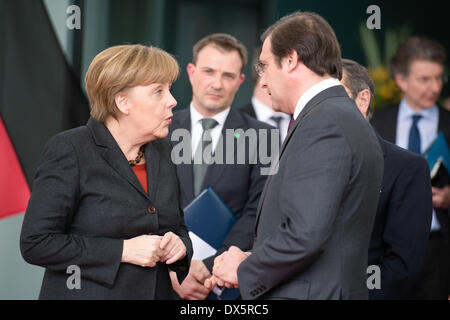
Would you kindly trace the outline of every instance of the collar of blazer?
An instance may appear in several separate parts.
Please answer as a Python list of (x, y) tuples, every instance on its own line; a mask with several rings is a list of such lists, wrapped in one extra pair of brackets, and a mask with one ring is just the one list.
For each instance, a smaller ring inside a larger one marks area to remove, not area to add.
[(155, 195), (157, 188), (160, 157), (158, 147), (158, 139), (151, 141), (145, 145), (145, 155), (147, 167), (148, 186), (149, 194), (146, 193), (136, 176), (123, 153), (113, 137), (105, 125), (92, 118), (88, 120), (87, 126), (90, 130), (95, 144), (100, 148), (99, 152), (108, 164), (120, 175), (145, 197), (155, 203)]
[(325, 100), (329, 98), (338, 97), (349, 97), (342, 85), (338, 85), (326, 89), (319, 93), (315, 96), (307, 103), (294, 122), (291, 129), (286, 138), (281, 148), (280, 155), (280, 159), (291, 137), (301, 122), (314, 108), (316, 106)]
[[(290, 132), (288, 134), (281, 148), (279, 159), (281, 159), (281, 157), (294, 132), (301, 122), (313, 109), (316, 106), (322, 102), (326, 99), (334, 97), (349, 97), (345, 90), (343, 86), (339, 85), (340, 86), (334, 86), (326, 89), (315, 96), (308, 102), (295, 121)], [(268, 178), (263, 189), (258, 206), (257, 212), (257, 216), (255, 226), (255, 233), (256, 231), (260, 216), (261, 211), (266, 193), (267, 192), (267, 188), (270, 183), (270, 180), (274, 177), (271, 174)]]

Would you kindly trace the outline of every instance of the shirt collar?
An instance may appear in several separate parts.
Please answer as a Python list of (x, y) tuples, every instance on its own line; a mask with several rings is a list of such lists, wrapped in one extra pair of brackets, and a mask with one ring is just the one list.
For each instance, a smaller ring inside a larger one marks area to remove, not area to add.
[(401, 120), (409, 120), (411, 119), (413, 115), (421, 115), (423, 118), (437, 121), (439, 115), (438, 114), (438, 108), (436, 104), (432, 107), (431, 108), (423, 109), (419, 112), (414, 111), (407, 102), (405, 98), (402, 98), (399, 108), (399, 116)]
[(268, 106), (264, 104), (255, 97), (253, 96), (251, 100), (252, 104), (254, 107), (255, 113), (257, 117), (260, 121), (266, 122), (268, 120), (273, 116), (279, 116), (283, 118), (289, 118), (289, 115), (286, 114), (281, 112), (277, 112)]
[[(205, 117), (198, 112), (193, 105), (192, 101), (190, 105), (191, 123), (191, 127), (192, 127)], [(230, 111), (231, 107), (228, 107), (228, 108), (214, 115), (212, 118), (218, 122), (218, 126), (223, 126), (228, 115)]]
[(295, 120), (306, 105), (311, 99), (321, 92), (329, 88), (334, 86), (341, 85), (338, 79), (334, 78), (330, 78), (325, 80), (324, 80), (314, 85), (305, 92), (299, 99), (297, 103), (295, 111), (293, 116)]

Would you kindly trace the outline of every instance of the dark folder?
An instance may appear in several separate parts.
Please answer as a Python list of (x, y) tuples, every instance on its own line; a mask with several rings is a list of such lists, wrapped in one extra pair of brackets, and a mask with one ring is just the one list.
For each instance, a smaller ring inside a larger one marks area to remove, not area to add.
[(211, 187), (207, 187), (184, 209), (185, 221), (187, 228), (211, 246), (217, 250), (221, 247), (228, 233), (236, 221), (236, 217), (233, 213)]
[[(236, 218), (234, 214), (211, 187), (207, 187), (184, 209), (185, 223), (189, 230), (195, 234), (212, 247), (217, 250), (220, 248), (230, 230), (236, 222)], [(240, 294), (238, 289), (218, 288), (208, 295), (208, 300), (234, 300), (238, 298)]]
[(431, 181), (433, 186), (440, 188), (442, 188), (446, 185), (450, 184), (449, 172), (448, 170), (450, 167), (450, 150), (448, 146), (447, 142), (443, 133), (441, 132), (435, 140), (429, 149), (426, 154), (426, 158), (428, 162), (429, 167), (431, 171)]

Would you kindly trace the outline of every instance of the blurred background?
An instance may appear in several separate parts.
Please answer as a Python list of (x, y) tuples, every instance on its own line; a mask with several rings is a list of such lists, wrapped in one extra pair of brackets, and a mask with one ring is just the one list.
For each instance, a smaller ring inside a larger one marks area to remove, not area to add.
[[(411, 35), (425, 35), (442, 43), (449, 53), (450, 46), (447, 17), (443, 1), (408, 1), (324, 0), (320, 1), (306, 0), (108, 0), (0, 0), (0, 299), (37, 299), (44, 269), (26, 264), (21, 257), (19, 247), (20, 230), (36, 166), (45, 142), (56, 133), (85, 123), (88, 117), (89, 107), (84, 91), (84, 75), (95, 54), (110, 46), (128, 43), (140, 43), (159, 47), (173, 54), (179, 62), (182, 71), (171, 92), (178, 101), (177, 109), (185, 108), (191, 101), (191, 90), (185, 67), (192, 58), (192, 48), (196, 41), (210, 33), (221, 32), (232, 34), (246, 45), (251, 59), (255, 45), (260, 45), (259, 37), (266, 28), (281, 17), (296, 10), (313, 11), (323, 16), (333, 27), (341, 44), (343, 57), (353, 59), (368, 67), (377, 86), (375, 107), (379, 108), (400, 100), (400, 96), (387, 70), (387, 62), (399, 43)], [(250, 62), (245, 68), (246, 79), (235, 98), (233, 108), (238, 108), (248, 103), (252, 95), (251, 66)], [(365, 24), (373, 12), (367, 13), (367, 8), (375, 3), (380, 9), (382, 28), (371, 30)], [(447, 84), (443, 91), (443, 97), (450, 95)]]

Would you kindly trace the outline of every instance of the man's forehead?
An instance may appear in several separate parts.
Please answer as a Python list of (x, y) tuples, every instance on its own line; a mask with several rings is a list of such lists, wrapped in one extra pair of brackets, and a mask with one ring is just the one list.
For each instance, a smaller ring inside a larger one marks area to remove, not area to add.
[(207, 67), (213, 69), (222, 69), (227, 70), (227, 72), (239, 73), (242, 66), (242, 62), (238, 52), (236, 50), (228, 51), (222, 50), (212, 45), (208, 45), (203, 48), (198, 54), (197, 63), (196, 63), (198, 67)]
[(261, 61), (268, 58), (271, 53), (271, 43), (270, 36), (266, 38), (263, 44), (259, 59)]
[(409, 69), (409, 73), (412, 74), (428, 74), (443, 73), (443, 65), (437, 62), (431, 61), (430, 60), (416, 59), (411, 62)]

